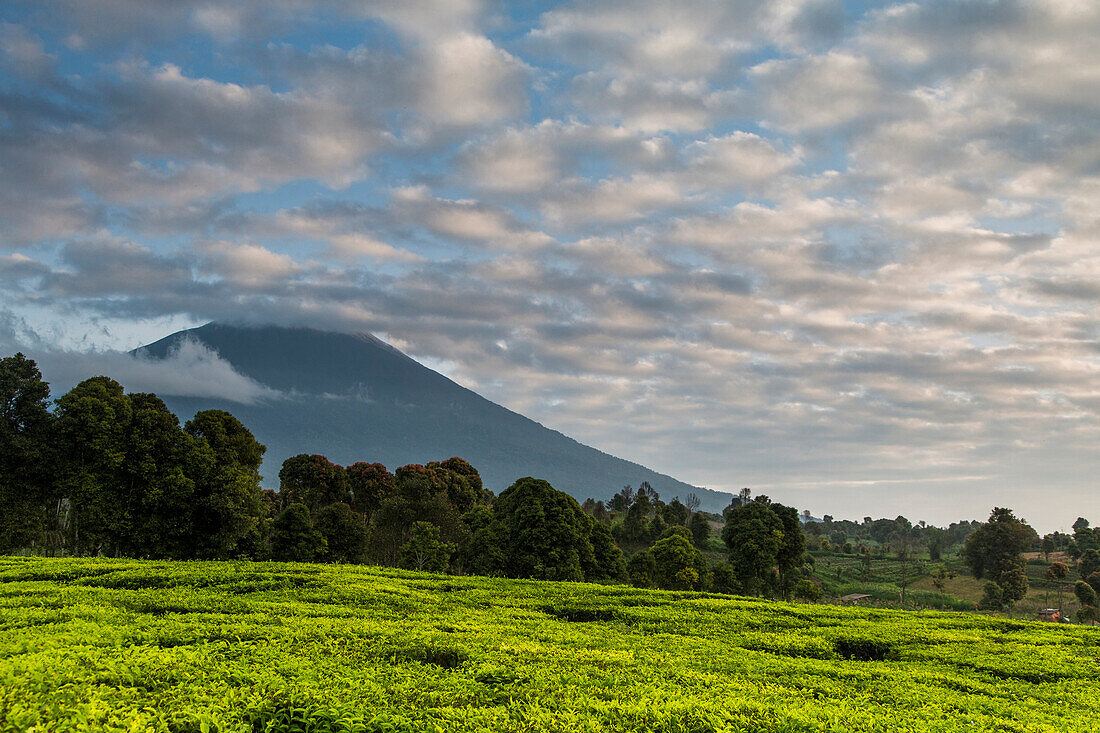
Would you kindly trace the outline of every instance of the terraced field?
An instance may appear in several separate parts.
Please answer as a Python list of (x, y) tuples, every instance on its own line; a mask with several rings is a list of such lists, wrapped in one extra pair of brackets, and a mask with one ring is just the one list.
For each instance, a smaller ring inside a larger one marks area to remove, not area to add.
[(1047, 625), (969, 614), (855, 609), (592, 585), (442, 576), (359, 566), (0, 558), (0, 731), (692, 731), (1095, 731), (1100, 699), (1100, 629)]

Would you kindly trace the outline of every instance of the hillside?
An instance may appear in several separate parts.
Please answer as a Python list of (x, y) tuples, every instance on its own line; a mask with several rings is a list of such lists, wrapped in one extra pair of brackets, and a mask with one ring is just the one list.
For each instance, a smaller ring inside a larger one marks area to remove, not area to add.
[(971, 614), (891, 611), (790, 604), (707, 594), (650, 591), (625, 587), (431, 575), (383, 568), (256, 563), (182, 563), (95, 559), (0, 558), (0, 680), (0, 731), (327, 731), (822, 731), (1060, 731), (1089, 729), (1099, 692), (1100, 630), (1016, 621)]
[(171, 335), (137, 351), (161, 359), (185, 339), (199, 342), (214, 350), (240, 373), (280, 393), (276, 397), (254, 404), (160, 394), (182, 420), (199, 410), (216, 407), (236, 414), (268, 448), (263, 469), (267, 485), (276, 487), (279, 468), (285, 458), (300, 453), (320, 453), (343, 465), (357, 461), (380, 462), (391, 468), (461, 455), (480, 471), (487, 487), (499, 493), (517, 478), (528, 475), (543, 478), (582, 501), (586, 497), (607, 498), (627, 484), (637, 486), (645, 480), (667, 498), (693, 492), (701, 497), (704, 509), (716, 511), (728, 504), (728, 494), (701, 489), (590, 447), (490, 401), (422, 365), (372, 336), (343, 334), (302, 328), (248, 327), (211, 324)]

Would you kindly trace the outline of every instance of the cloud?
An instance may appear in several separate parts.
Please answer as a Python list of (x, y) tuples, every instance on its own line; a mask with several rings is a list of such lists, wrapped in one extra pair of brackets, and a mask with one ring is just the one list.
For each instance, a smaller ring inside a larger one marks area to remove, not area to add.
[(280, 393), (236, 372), (231, 365), (203, 344), (192, 341), (183, 341), (162, 360), (127, 352), (107, 351), (66, 351), (30, 349), (27, 354), (35, 359), (45, 378), (51, 382), (52, 392), (58, 396), (85, 379), (102, 374), (113, 378), (125, 387), (128, 392), (150, 392), (162, 396), (222, 399), (241, 404), (250, 404), (280, 398)]
[(422, 110), (432, 121), (447, 125), (480, 126), (516, 117), (526, 110), (525, 65), (515, 57), (495, 46), (487, 37), (464, 33), (438, 40), (423, 49), (423, 65), (419, 103)]
[(1036, 0), (982, 3), (949, 0), (863, 5), (827, 0), (561, 3), (527, 10), (501, 3), (283, 0), (235, 3), (88, 0), (22, 8), (18, 23), (0, 27), (0, 161), (6, 180), (0, 191), (0, 310), (53, 343), (140, 343), (156, 330), (221, 318), (382, 332), (500, 402), (597, 446), (711, 487), (767, 486), (834, 516), (876, 505), (892, 517), (906, 501), (938, 521), (986, 515), (999, 487), (1053, 524), (1053, 502), (1027, 493), (1029, 481), (1079, 509), (1100, 433), (1095, 380), (1100, 341), (1094, 282), (1100, 279), (1100, 150), (1096, 133), (1100, 14), (1095, 4)]

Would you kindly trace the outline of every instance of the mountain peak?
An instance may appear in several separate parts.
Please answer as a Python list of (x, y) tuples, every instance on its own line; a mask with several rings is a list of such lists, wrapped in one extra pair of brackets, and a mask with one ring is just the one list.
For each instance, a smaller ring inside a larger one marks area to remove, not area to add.
[(301, 327), (210, 323), (200, 327), (178, 332), (136, 351), (151, 358), (165, 358), (180, 342), (195, 341), (214, 351), (241, 374), (283, 395), (280, 399), (245, 406), (211, 398), (165, 396), (166, 403), (184, 420), (200, 409), (218, 408), (230, 410), (268, 447), (264, 471), (272, 487), (283, 460), (298, 453), (320, 453), (339, 463), (380, 462), (391, 468), (461, 455), (479, 470), (487, 487), (499, 493), (520, 476), (538, 476), (577, 498), (608, 498), (627, 484), (636, 486), (645, 480), (667, 497), (694, 492), (702, 498), (703, 508), (720, 509), (730, 500), (728, 494), (700, 489), (640, 465), (596, 450), (490, 401), (416, 361), (369, 333), (352, 334)]

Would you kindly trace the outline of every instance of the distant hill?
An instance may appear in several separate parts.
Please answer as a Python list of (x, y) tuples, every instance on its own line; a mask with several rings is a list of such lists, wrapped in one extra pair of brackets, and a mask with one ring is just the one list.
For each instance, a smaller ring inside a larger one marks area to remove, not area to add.
[(354, 335), (303, 328), (209, 325), (178, 332), (134, 352), (161, 359), (184, 340), (194, 340), (215, 351), (242, 374), (278, 392), (280, 396), (253, 404), (160, 394), (183, 421), (201, 409), (218, 408), (233, 412), (268, 448), (263, 469), (267, 486), (278, 486), (277, 472), (285, 458), (300, 453), (320, 453), (343, 465), (357, 461), (380, 462), (391, 468), (461, 455), (479, 470), (487, 487), (498, 493), (522, 476), (539, 477), (580, 500), (589, 497), (607, 499), (625, 485), (648, 481), (664, 498), (695, 492), (705, 510), (719, 511), (728, 504), (731, 495), (692, 486), (629, 461), (596, 450), (488, 400), (428, 368), (369, 334)]

